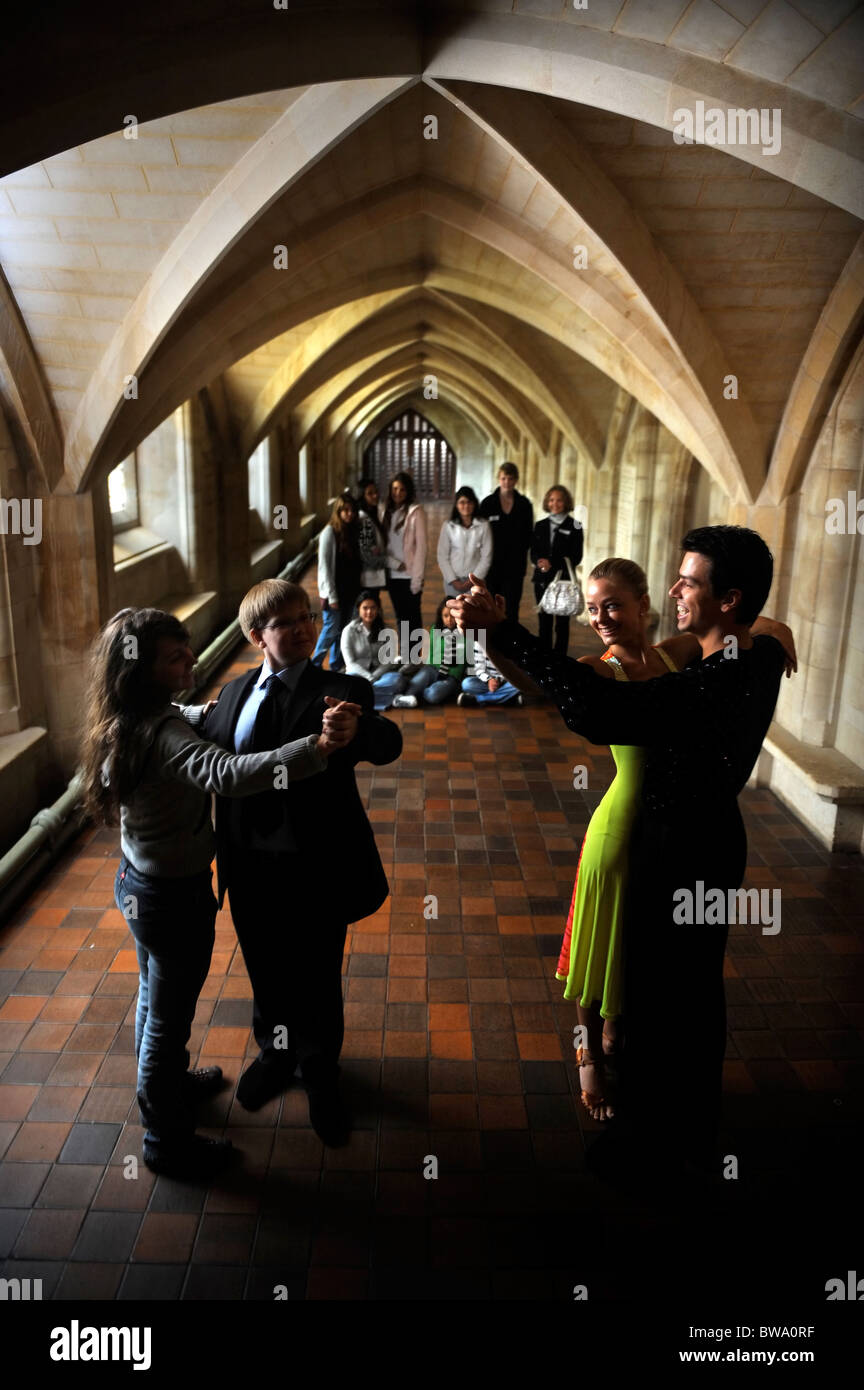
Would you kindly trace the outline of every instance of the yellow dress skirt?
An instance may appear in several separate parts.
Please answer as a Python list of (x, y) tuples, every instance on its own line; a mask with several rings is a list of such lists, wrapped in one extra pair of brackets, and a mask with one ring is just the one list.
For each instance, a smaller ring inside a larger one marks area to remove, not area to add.
[[(556, 976), (566, 983), (564, 998), (579, 1001), (585, 1008), (598, 1004), (601, 1017), (612, 1019), (622, 1013), (623, 942), (622, 938), (631, 832), (640, 807), (645, 752), (641, 747), (613, 745), (609, 747), (616, 766), (616, 775), (594, 812), (584, 838)], [(608, 652), (602, 659), (609, 661), (617, 680), (628, 680), (617, 659)], [(655, 647), (671, 671), (677, 670), (665, 651)]]

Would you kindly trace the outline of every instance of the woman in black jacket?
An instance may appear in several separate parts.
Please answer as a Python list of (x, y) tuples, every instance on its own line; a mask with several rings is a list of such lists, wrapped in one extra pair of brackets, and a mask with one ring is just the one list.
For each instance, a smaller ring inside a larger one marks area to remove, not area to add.
[[(537, 522), (534, 528), (530, 554), (535, 566), (532, 578), (537, 604), (560, 570), (562, 579), (568, 579), (567, 558), (575, 568), (581, 562), (583, 551), (583, 530), (580, 522), (573, 520), (572, 513), (574, 505), (570, 492), (562, 485), (555, 485), (547, 491), (542, 504), (547, 517)], [(554, 617), (555, 631), (554, 652), (559, 655), (566, 656), (569, 642), (569, 616)], [(540, 610), (538, 617), (539, 639), (544, 648), (552, 649), (553, 616)]]

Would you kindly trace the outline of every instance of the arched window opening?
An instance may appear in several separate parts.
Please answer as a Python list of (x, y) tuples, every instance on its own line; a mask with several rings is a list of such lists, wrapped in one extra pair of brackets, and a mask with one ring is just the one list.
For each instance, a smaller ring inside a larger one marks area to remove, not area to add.
[(453, 492), (456, 456), (445, 437), (418, 411), (410, 409), (391, 421), (376, 437), (364, 453), (364, 473), (374, 478), (382, 496), (386, 495), (389, 480), (399, 471), (409, 471), (414, 479), (418, 497), (430, 500), (451, 497)]
[(140, 526), (139, 511), (137, 465), (135, 451), (114, 468), (108, 476), (108, 497), (114, 533)]

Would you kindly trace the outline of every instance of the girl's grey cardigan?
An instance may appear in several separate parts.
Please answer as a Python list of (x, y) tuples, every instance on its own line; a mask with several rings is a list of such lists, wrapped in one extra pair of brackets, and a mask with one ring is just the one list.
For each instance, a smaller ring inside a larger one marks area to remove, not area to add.
[(274, 789), (277, 769), (283, 768), (278, 783), (300, 781), (326, 769), (327, 759), (317, 751), (315, 734), (299, 739), (268, 752), (233, 754), (199, 737), (192, 726), (200, 724), (203, 706), (172, 706), (150, 723), (155, 734), (139, 782), (121, 808), (121, 851), (140, 873), (171, 878), (186, 876), (208, 869), (215, 855), (215, 837), (211, 822), (211, 793), (232, 796), (246, 796)]

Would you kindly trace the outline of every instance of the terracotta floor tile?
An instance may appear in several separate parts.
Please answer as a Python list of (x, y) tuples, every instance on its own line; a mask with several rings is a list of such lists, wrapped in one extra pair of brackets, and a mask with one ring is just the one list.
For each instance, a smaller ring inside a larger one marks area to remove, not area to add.
[(57, 1158), (68, 1136), (70, 1125), (66, 1123), (33, 1122), (25, 1121), (21, 1126), (6, 1154), (6, 1162), (51, 1162)]
[(389, 983), (387, 990), (387, 998), (389, 1002), (426, 1002), (428, 984), (425, 979), (414, 978), (394, 977)]
[(29, 916), (27, 925), (42, 927), (58, 928), (65, 917), (68, 909), (62, 905), (58, 907), (39, 908)]
[(427, 1038), (425, 1033), (386, 1031), (384, 1037), (384, 1057), (427, 1057)]
[(390, 977), (420, 977), (425, 979), (427, 971), (427, 962), (425, 956), (410, 955), (412, 956), (391, 957), (390, 964)]
[(54, 1022), (73, 1023), (77, 1021), (90, 1003), (90, 996), (58, 995), (47, 1000), (40, 1014), (40, 1022)]
[(58, 985), (54, 995), (91, 995), (98, 986), (104, 974), (101, 970), (79, 970), (76, 966), (69, 969)]
[(469, 1028), (469, 1010), (467, 1004), (457, 1003), (435, 1003), (429, 1005), (429, 1028), (436, 1031), (455, 1030), (464, 1031)]
[(6, 1121), (15, 1120), (24, 1120), (30, 1108), (40, 1093), (40, 1085), (8, 1085), (0, 1084), (0, 1120)]
[(37, 1051), (56, 1052), (62, 1050), (72, 1033), (74, 1027), (70, 1024), (37, 1022), (30, 1028), (26, 1038), (26, 1051)]
[(5, 1022), (32, 1022), (37, 1018), (48, 1001), (48, 996), (10, 996), (0, 1009), (0, 1021)]
[[(530, 916), (511, 916), (498, 916), (498, 923), (501, 934), (514, 934), (529, 933), (535, 929), (534, 924), (537, 920), (543, 921), (543, 919), (534, 919)], [(547, 926), (543, 925), (541, 929), (545, 930)]]
[(241, 1057), (245, 1054), (250, 1032), (249, 1028), (210, 1027), (208, 1031), (202, 1050), (202, 1055), (209, 1056), (214, 1054), (231, 1057)]
[(430, 1031), (429, 1045), (430, 1049), (430, 1055), (434, 1057), (470, 1060), (473, 1056), (472, 1034), (467, 1031)]
[[(125, 948), (118, 951), (107, 967), (112, 974), (119, 973), (138, 973), (138, 963), (134, 949)], [(108, 952), (99, 951), (100, 957), (104, 957)]]
[(520, 1057), (524, 1060), (560, 1060), (562, 1055), (561, 1040), (557, 1034), (547, 1033), (529, 1033), (517, 1032), (517, 1041)]
[(383, 1030), (362, 1030), (350, 1029), (346, 1033), (343, 1045), (342, 1056), (352, 1058), (376, 1058), (381, 1057)]

